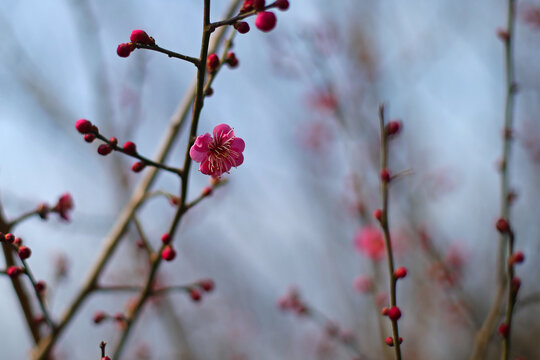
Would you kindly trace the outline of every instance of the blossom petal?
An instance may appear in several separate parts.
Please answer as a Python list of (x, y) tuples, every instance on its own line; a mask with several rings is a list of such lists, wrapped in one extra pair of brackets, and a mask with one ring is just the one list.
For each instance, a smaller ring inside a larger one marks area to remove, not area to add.
[(233, 158), (234, 166), (237, 167), (241, 165), (243, 163), (244, 159), (243, 155), (240, 152), (236, 158)]
[(229, 125), (225, 124), (219, 124), (214, 128), (213, 132), (214, 138), (217, 141), (221, 140), (222, 141), (226, 141), (233, 137), (234, 137), (234, 132)]
[(208, 159), (206, 159), (206, 160), (202, 162), (199, 168), (199, 169), (203, 174), (208, 175), (212, 175), (212, 171), (211, 173), (209, 166), (210, 165)]
[(209, 145), (212, 140), (211, 134), (207, 133), (206, 134), (198, 136), (194, 144), (190, 149), (190, 156), (194, 162), (202, 162), (207, 158), (209, 150)]
[(232, 139), (230, 144), (231, 148), (231, 150), (233, 150), (239, 153), (241, 153), (243, 152), (245, 148), (245, 144), (243, 140), (243, 139), (236, 137)]

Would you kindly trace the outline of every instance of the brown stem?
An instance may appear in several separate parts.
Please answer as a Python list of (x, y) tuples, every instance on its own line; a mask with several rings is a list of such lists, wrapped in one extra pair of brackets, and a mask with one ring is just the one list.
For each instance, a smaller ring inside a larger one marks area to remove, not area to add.
[(194, 65), (198, 67), (199, 65), (199, 59), (188, 56), (165, 49), (160, 47), (156, 45), (151, 45), (140, 43), (134, 43), (135, 47), (137, 48), (141, 48), (155, 51), (163, 53), (171, 57), (177, 58), (189, 62), (193, 63)]

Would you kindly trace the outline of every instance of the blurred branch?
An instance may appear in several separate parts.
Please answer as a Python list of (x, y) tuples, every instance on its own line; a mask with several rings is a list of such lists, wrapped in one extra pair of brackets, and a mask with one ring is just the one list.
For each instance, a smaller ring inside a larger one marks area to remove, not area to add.
[[(503, 33), (499, 32), (500, 39), (504, 42), (505, 50), (506, 99), (504, 117), (503, 140), (503, 150), (500, 170), (501, 174), (500, 195), (500, 218), (510, 222), (510, 210), (511, 200), (509, 196), (509, 163), (510, 159), (513, 123), (514, 99), (517, 88), (514, 79), (513, 41), (515, 24), (515, 0), (508, 0), (507, 28)], [(502, 359), (508, 359), (510, 346), (512, 312), (513, 310), (512, 287), (513, 266), (506, 266), (505, 257), (513, 253), (513, 234), (507, 239), (502, 232), (499, 236), (499, 242), (497, 262), (498, 284), (498, 289), (494, 300), (482, 327), (477, 333), (473, 350), (471, 360), (479, 360), (484, 358), (489, 339), (494, 331), (503, 299), (505, 288), (508, 284), (508, 300), (506, 318), (508, 329), (508, 335), (503, 340)], [(508, 279), (505, 274), (506, 267), (508, 271)], [(508, 245), (508, 251), (504, 247)]]
[[(390, 174), (388, 171), (388, 136), (386, 131), (385, 122), (384, 105), (381, 104), (379, 108), (379, 115), (380, 135), (381, 143), (380, 148), (381, 152), (380, 169), (380, 188), (382, 200), (382, 213), (380, 221), (380, 225), (383, 231), (387, 258), (388, 271), (390, 290), (390, 306), (397, 309), (397, 279), (394, 273), (394, 260), (390, 235), (388, 215), (389, 201), (388, 197), (389, 191)], [(393, 336), (393, 344), (395, 352), (395, 360), (401, 360), (401, 349), (399, 336), (398, 319), (391, 319)], [(385, 171), (389, 174), (387, 180), (383, 174)]]

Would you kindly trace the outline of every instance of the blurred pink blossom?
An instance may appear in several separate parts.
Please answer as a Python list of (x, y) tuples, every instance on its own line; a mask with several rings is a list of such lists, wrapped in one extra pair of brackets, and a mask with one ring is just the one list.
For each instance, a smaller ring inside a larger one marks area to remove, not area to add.
[(385, 248), (383, 236), (381, 232), (377, 227), (369, 225), (364, 227), (357, 232), (355, 236), (354, 243), (355, 246), (358, 251), (371, 259), (375, 261), (381, 260), (385, 254)]

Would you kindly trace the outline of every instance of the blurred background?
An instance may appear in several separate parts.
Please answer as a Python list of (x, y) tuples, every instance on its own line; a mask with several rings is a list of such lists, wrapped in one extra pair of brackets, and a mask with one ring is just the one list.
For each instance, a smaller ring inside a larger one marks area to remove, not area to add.
[[(159, 278), (162, 284), (185, 284), (209, 277), (216, 281), (216, 290), (195, 305), (186, 294), (176, 293), (148, 304), (127, 345), (125, 359), (314, 359), (393, 358), (383, 339), (391, 334), (389, 323), (378, 314), (386, 303), (387, 277), (385, 262), (370, 255), (354, 241), (373, 225), (371, 212), (380, 206), (378, 183), (378, 104), (385, 102), (388, 119), (401, 118), (404, 130), (390, 142), (390, 169), (405, 174), (391, 185), (390, 222), (396, 248), (396, 263), (409, 269), (409, 275), (398, 286), (403, 357), (419, 359), (467, 359), (476, 330), (485, 317), (495, 293), (497, 236), (494, 226), (500, 203), (498, 161), (501, 155), (505, 84), (503, 45), (495, 33), (506, 24), (506, 1), (389, 0), (363, 1), (291, 0), (290, 10), (277, 13), (278, 27), (268, 34), (258, 31), (250, 18), (251, 32), (235, 37), (234, 49), (241, 65), (236, 69), (223, 68), (213, 86), (214, 95), (206, 99), (198, 133), (210, 132), (216, 124), (228, 123), (246, 143), (244, 164), (227, 175), (228, 182), (186, 215), (174, 242), (179, 257), (161, 268)], [(193, 65), (140, 49), (123, 59), (116, 55), (117, 44), (128, 41), (132, 29), (144, 29), (163, 47), (196, 57), (199, 52), (203, 1), (135, 1), (57, 0), (0, 3), (0, 199), (7, 218), (14, 218), (43, 202), (53, 203), (64, 191), (72, 194), (75, 205), (71, 221), (31, 219), (16, 230), (34, 252), (29, 262), (37, 278), (48, 282), (48, 302), (57, 318), (77, 291), (110, 228), (141, 176), (130, 171), (131, 161), (117, 153), (103, 158), (96, 153), (98, 142), (87, 145), (73, 127), (77, 118), (91, 119), (106, 136), (135, 141), (141, 154), (153, 156), (171, 117), (196, 73)], [(538, 44), (540, 40), (540, 1), (523, 1), (518, 4), (515, 51), (518, 88), (511, 165), (511, 186), (518, 196), (511, 212), (518, 245), (528, 260), (516, 270), (523, 283), (515, 315), (512, 357), (539, 359), (537, 340), (540, 329), (540, 288), (538, 284), (540, 169), (540, 81)], [(111, 314), (123, 312), (133, 293), (92, 295), (54, 349), (58, 359), (98, 359), (100, 340), (114, 345), (120, 331), (114, 323), (92, 324), (93, 313), (101, 310)], [(0, 279), (0, 340), (5, 358), (26, 359), (32, 344), (8, 277)], [(131, 228), (108, 266), (103, 283), (138, 285), (147, 272), (145, 256), (137, 246), (137, 233)], [(176, 211), (164, 196), (149, 200), (138, 214), (146, 233), (156, 247)], [(294, 286), (310, 311), (302, 317), (281, 309), (276, 302)], [(178, 179), (164, 172), (152, 189), (178, 193)], [(190, 196), (194, 199), (208, 183), (208, 177), (195, 170), (191, 173)], [(182, 164), (187, 140), (183, 133), (167, 163), (178, 168)], [(212, 1), (212, 20), (219, 20), (228, 2)], [(496, 358), (500, 340), (494, 335), (488, 358)], [(65, 276), (58, 276), (59, 265), (67, 267)]]

